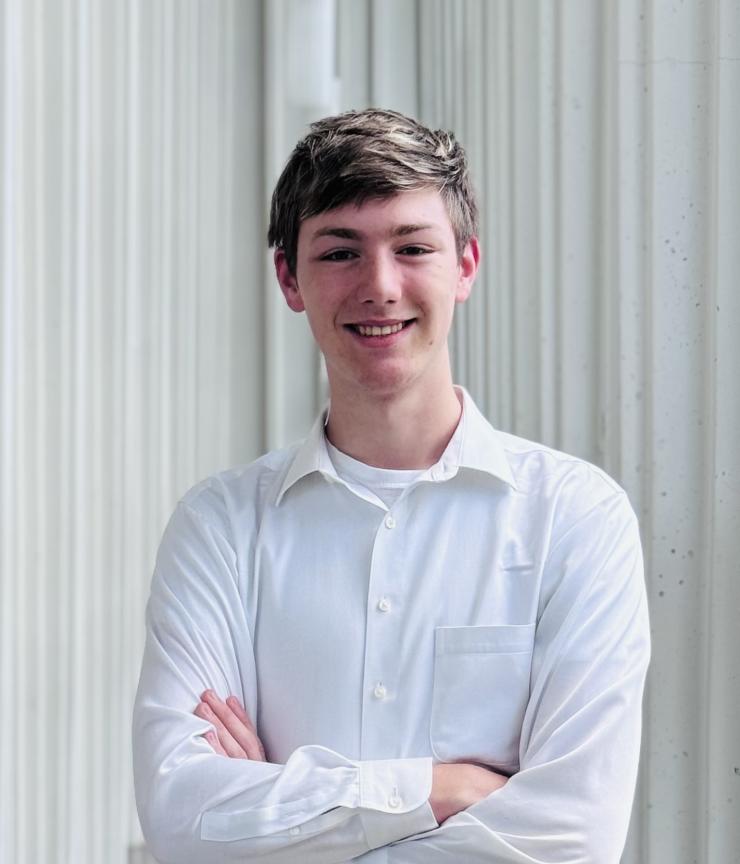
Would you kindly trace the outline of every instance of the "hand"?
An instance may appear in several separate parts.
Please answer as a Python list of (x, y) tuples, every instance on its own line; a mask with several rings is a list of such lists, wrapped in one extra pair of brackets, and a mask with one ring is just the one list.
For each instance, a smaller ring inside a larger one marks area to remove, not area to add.
[(442, 763), (433, 765), (433, 778), (432, 789), (429, 801), (438, 823), (440, 824), (450, 817), (466, 809), (505, 785), (508, 778), (483, 767), (467, 763)]
[(209, 731), (203, 735), (217, 753), (226, 757), (248, 759), (254, 761), (266, 761), (265, 750), (259, 738), (255, 727), (246, 711), (237, 698), (231, 695), (224, 701), (220, 700), (212, 690), (207, 690), (201, 695), (202, 700), (194, 711), (197, 716), (213, 725), (217, 732)]

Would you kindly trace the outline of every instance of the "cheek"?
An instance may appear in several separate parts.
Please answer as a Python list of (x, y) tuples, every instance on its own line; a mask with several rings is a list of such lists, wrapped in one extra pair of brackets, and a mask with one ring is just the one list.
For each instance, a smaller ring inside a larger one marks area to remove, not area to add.
[(306, 304), (306, 315), (311, 330), (318, 342), (324, 335), (335, 329), (339, 306), (327, 301), (327, 297), (322, 297), (321, 302), (317, 302), (315, 297), (312, 302)]
[(326, 329), (327, 323), (324, 316), (314, 307), (309, 310), (307, 308), (306, 313), (309, 326), (315, 338), (318, 340), (325, 329)]

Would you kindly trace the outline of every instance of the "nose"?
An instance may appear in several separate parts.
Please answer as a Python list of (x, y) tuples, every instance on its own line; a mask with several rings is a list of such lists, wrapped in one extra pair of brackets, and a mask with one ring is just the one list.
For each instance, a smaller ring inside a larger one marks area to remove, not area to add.
[(366, 259), (359, 288), (360, 301), (367, 304), (382, 304), (398, 302), (402, 294), (400, 275), (396, 270), (395, 263), (392, 256), (377, 254)]

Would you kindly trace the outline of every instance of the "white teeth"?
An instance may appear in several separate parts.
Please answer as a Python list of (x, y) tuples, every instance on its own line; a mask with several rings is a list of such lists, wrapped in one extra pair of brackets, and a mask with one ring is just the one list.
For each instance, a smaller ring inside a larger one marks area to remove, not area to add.
[(398, 323), (393, 325), (375, 326), (356, 325), (358, 332), (364, 336), (386, 336), (400, 331), (404, 327), (403, 323)]

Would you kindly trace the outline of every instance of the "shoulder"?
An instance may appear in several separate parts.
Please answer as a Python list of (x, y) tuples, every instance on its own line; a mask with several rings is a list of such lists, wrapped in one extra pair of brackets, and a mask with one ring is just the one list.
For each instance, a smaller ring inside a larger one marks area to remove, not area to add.
[[(166, 526), (158, 549), (154, 585), (160, 580), (168, 580), (182, 588), (193, 580), (198, 581), (205, 572), (210, 585), (238, 582), (242, 591), (245, 571), (245, 562), (249, 561), (258, 539), (263, 515), (274, 499), (298, 445), (281, 450), (271, 451), (250, 463), (219, 472), (205, 478), (188, 490), (177, 503)], [(174, 572), (178, 578), (170, 579)]]
[(538, 518), (545, 521), (552, 546), (578, 526), (587, 532), (610, 530), (636, 525), (636, 518), (628, 497), (621, 485), (603, 469), (589, 461), (542, 444), (499, 431), (499, 436), (514, 476), (518, 495), (528, 503), (527, 511), (538, 513)]
[(584, 503), (592, 502), (615, 496), (627, 496), (618, 482), (603, 469), (585, 459), (558, 450), (552, 447), (497, 430), (498, 435), (512, 470), (517, 488), (523, 495), (534, 495), (560, 499), (567, 499), (573, 496), (585, 497)]
[[(505, 433), (499, 433), (517, 483), (516, 496), (523, 505), (522, 517), (544, 540), (542, 548), (542, 577), (538, 607), (538, 621), (554, 597), (559, 598), (551, 608), (561, 610), (563, 620), (579, 597), (579, 602), (626, 604), (623, 608), (635, 609), (644, 596), (641, 544), (638, 521), (626, 492), (616, 480), (600, 467), (586, 460), (550, 447)], [(539, 624), (541, 635), (548, 633), (547, 627)]]
[(184, 509), (216, 529), (221, 528), (225, 533), (237, 524), (242, 525), (246, 522), (258, 523), (265, 508), (274, 502), (284, 478), (301, 444), (297, 443), (285, 448), (271, 451), (250, 463), (230, 468), (205, 478), (188, 490), (179, 501), (178, 509)]

